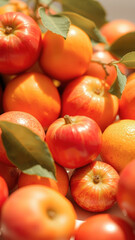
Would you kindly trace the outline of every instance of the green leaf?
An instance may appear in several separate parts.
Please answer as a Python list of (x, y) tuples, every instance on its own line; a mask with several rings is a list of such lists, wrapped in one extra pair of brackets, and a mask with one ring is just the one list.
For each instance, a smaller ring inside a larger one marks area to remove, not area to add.
[(67, 11), (76, 13), (82, 15), (82, 16), (87, 18), (95, 22), (95, 23), (98, 28), (102, 26), (103, 24), (107, 22), (106, 18), (106, 14), (105, 10), (101, 4), (100, 5), (99, 1), (93, 0), (56, 0), (62, 3), (63, 11)]
[(9, 0), (1, 0), (0, 3), (0, 7), (1, 7), (9, 3)]
[(39, 4), (46, 5), (47, 5), (47, 6), (51, 4), (52, 0), (39, 0)]
[(135, 67), (135, 51), (131, 52), (130, 52), (125, 55), (121, 58), (119, 62), (125, 65), (126, 67), (134, 69)]
[(66, 15), (70, 20), (72, 24), (73, 24), (79, 27), (85, 31), (88, 35), (91, 38), (95, 41), (98, 42), (102, 42), (106, 43), (106, 41), (104, 37), (102, 36), (95, 23), (87, 18), (84, 17), (76, 13), (70, 12), (62, 12), (64, 13), (60, 13)]
[(118, 39), (107, 48), (107, 50), (114, 54), (115, 55), (120, 58), (124, 56), (126, 54), (130, 52), (135, 51), (135, 31), (133, 32), (131, 32), (124, 35)]
[(5, 121), (0, 121), (0, 127), (2, 130), (2, 140), (8, 157), (12, 163), (22, 171), (25, 173), (32, 175), (37, 175), (49, 178), (55, 179), (55, 168), (54, 161), (48, 148), (46, 143), (45, 142), (41, 140), (41, 138), (32, 131), (26, 127), (21, 125)]
[(41, 7), (40, 9), (39, 7), (39, 15), (40, 15), (43, 26), (54, 33), (58, 34), (65, 38), (66, 39), (69, 29), (70, 25), (70, 20), (65, 16), (63, 16), (58, 14), (54, 15), (48, 15), (45, 13), (45, 9)]
[(119, 98), (121, 98), (122, 93), (125, 87), (127, 79), (125, 75), (121, 72), (118, 66), (119, 65), (114, 64), (113, 65), (116, 69), (117, 73), (117, 77), (115, 81), (111, 87), (109, 91), (110, 93), (118, 97)]

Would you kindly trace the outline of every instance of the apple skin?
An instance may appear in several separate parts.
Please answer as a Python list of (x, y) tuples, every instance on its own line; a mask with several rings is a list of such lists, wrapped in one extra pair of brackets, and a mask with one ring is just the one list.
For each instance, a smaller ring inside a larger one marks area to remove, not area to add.
[(99, 127), (95, 121), (87, 117), (83, 116), (69, 116), (67, 115), (63, 117), (65, 118), (60, 118), (53, 122), (49, 127), (46, 134), (46, 141), (50, 150), (55, 161), (64, 167), (69, 168), (71, 169), (80, 167), (85, 165), (94, 160), (99, 154), (101, 149), (102, 139), (102, 133)]
[(84, 222), (76, 229), (75, 234), (75, 240), (134, 240), (135, 238), (135, 237), (133, 234), (133, 230), (129, 223), (127, 222), (123, 219), (117, 216), (110, 214), (105, 213), (103, 214), (98, 214), (91, 217), (87, 218), (85, 222)]
[(120, 208), (123, 211), (124, 215), (128, 215), (128, 216), (131, 220), (135, 221), (135, 160), (132, 160), (131, 162), (126, 165), (124, 169), (120, 172), (120, 178), (118, 184), (117, 201)]
[(88, 211), (95, 212), (102, 212), (112, 207), (116, 201), (117, 185), (118, 185), (119, 175), (114, 168), (110, 165), (100, 161), (93, 161), (95, 162), (89, 164), (85, 166), (74, 170), (70, 179), (70, 186), (71, 194), (76, 203), (82, 208)]
[(115, 96), (109, 93), (108, 89), (109, 91), (110, 86), (104, 81), (94, 77), (86, 75), (83, 75), (83, 76), (75, 79), (68, 84), (65, 88), (62, 95), (62, 106), (61, 115), (62, 117), (67, 114), (72, 116), (79, 115), (86, 116), (95, 120), (99, 126), (102, 131), (103, 132), (107, 126), (111, 124), (115, 119), (118, 112), (119, 105), (118, 98)]
[(9, 193), (7, 184), (3, 177), (0, 176), (0, 212), (1, 210), (1, 209), (5, 201), (7, 200)]
[(76, 213), (73, 206), (70, 201), (61, 194), (52, 189), (48, 187), (37, 185), (27, 186), (23, 187), (18, 190), (14, 191), (9, 197), (5, 203), (2, 208), (1, 221), (1, 229), (3, 240), (61, 240), (59, 239), (65, 240), (69, 240), (74, 231), (76, 217)]

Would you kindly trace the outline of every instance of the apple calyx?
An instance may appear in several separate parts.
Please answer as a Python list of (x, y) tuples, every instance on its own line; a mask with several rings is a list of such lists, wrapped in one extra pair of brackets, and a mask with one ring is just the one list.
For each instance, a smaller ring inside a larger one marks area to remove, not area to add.
[(65, 124), (71, 124), (72, 122), (71, 117), (70, 119), (69, 115), (66, 115), (64, 116)]
[(104, 95), (104, 90), (100, 88), (96, 88), (94, 91), (95, 94), (102, 96)]
[(48, 208), (47, 213), (50, 219), (54, 219), (56, 216), (56, 212), (54, 210), (50, 209), (49, 210)]
[(98, 175), (94, 175), (93, 177), (93, 181), (96, 185), (97, 184), (100, 182), (100, 176)]
[(11, 34), (13, 31), (13, 27), (9, 26), (6, 26), (5, 29), (4, 33), (7, 35)]

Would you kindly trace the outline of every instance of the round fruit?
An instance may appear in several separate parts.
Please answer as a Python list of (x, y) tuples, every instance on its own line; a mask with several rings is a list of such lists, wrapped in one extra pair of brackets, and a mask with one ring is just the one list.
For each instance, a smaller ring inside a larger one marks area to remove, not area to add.
[(9, 194), (8, 189), (7, 183), (6, 182), (3, 177), (0, 176), (0, 212), (1, 210), (1, 209), (4, 203), (7, 199)]
[(100, 214), (90, 217), (77, 228), (75, 234), (75, 240), (100, 240), (128, 240), (126, 239), (134, 240), (134, 236), (132, 227), (130, 226), (128, 222), (121, 218), (120, 217), (109, 214)]
[[(90, 61), (88, 69), (85, 74), (88, 75), (99, 78), (106, 81), (106, 83), (107, 83), (111, 86), (114, 82), (117, 76), (117, 73), (115, 67), (112, 65), (106, 65), (108, 64), (115, 60), (113, 56), (108, 52), (103, 50), (99, 51), (97, 51), (93, 53), (92, 57), (92, 61)], [(123, 64), (118, 64), (119, 67), (123, 74), (126, 74), (126, 69)], [(103, 64), (100, 64), (101, 62)], [(100, 63), (98, 63), (99, 61)]]
[(40, 122), (44, 129), (47, 129), (50, 124), (59, 116), (61, 108), (61, 102), (59, 94), (57, 89), (50, 78), (40, 73), (32, 72), (30, 73), (25, 73), (18, 76), (7, 84), (3, 94), (3, 108), (5, 112), (8, 111), (23, 111), (31, 114), (32, 115)]
[(7, 184), (9, 191), (12, 191), (16, 186), (18, 181), (19, 173), (20, 175), (20, 170), (17, 168), (13, 166), (8, 166), (8, 165), (1, 162), (0, 163), (0, 176), (3, 177)]
[[(6, 112), (0, 115), (0, 121), (7, 121), (18, 124), (22, 125), (29, 128), (30, 129), (39, 136), (40, 136), (43, 141), (45, 138), (45, 134), (44, 130), (42, 126), (37, 119), (33, 116), (31, 114), (19, 111), (8, 111), (10, 112)], [(5, 150), (1, 136), (2, 132), (0, 128), (0, 162), (2, 162), (11, 166), (12, 166), (12, 164), (8, 158)]]
[(24, 1), (20, 0), (8, 0), (10, 1), (6, 4), (0, 7), (0, 14), (3, 14), (7, 12), (21, 12), (27, 15), (31, 15), (32, 13), (30, 8), (28, 8), (28, 6)]
[(35, 175), (29, 175), (22, 172), (19, 177), (18, 182), (18, 186), (19, 188), (24, 186), (34, 184), (38, 184), (42, 185), (47, 186), (54, 189), (59, 192), (65, 196), (66, 196), (67, 192), (68, 192), (69, 182), (69, 178), (67, 173), (64, 167), (61, 166), (56, 163), (55, 162), (56, 172), (56, 180), (54, 180), (50, 178), (42, 177)]
[(85, 75), (81, 77), (74, 80), (67, 85), (62, 95), (62, 110), (61, 115), (63, 116), (67, 114), (71, 115), (72, 116), (79, 115), (86, 116), (95, 120), (101, 129), (102, 131), (115, 120), (118, 110), (119, 105), (118, 102), (118, 98), (108, 92), (109, 87), (110, 86), (104, 82), (106, 81), (102, 81), (98, 78), (93, 77)]
[(135, 121), (135, 90), (134, 92), (135, 86), (135, 79), (131, 79), (133, 80), (129, 80), (126, 85), (123, 92), (120, 100), (119, 101), (119, 115), (120, 119), (134, 119)]
[(90, 62), (92, 54), (92, 46), (91, 41), (86, 33), (81, 29), (76, 26), (72, 25), (71, 25), (69, 29), (69, 31), (66, 40), (61, 36), (50, 31), (46, 32), (46, 33), (43, 40), (43, 47), (40, 58), (40, 62), (41, 66), (45, 72), (46, 74), (55, 79), (62, 81), (68, 81), (72, 79), (80, 76), (84, 74), (86, 71)]
[(102, 141), (102, 135), (101, 131), (99, 127), (95, 121), (87, 117), (83, 116), (67, 116), (67, 115), (63, 117), (65, 118), (60, 118), (53, 122), (49, 127), (46, 134), (46, 141), (50, 150), (55, 161), (61, 165), (67, 168), (77, 168), (86, 164), (93, 161), (98, 155), (100, 153)]
[(101, 150), (101, 156), (103, 160), (107, 163), (111, 165), (119, 172), (135, 157), (135, 120), (130, 120), (127, 119), (123, 120), (119, 120), (107, 127), (103, 133), (103, 138)]
[(116, 19), (114, 20), (113, 20), (105, 24), (100, 28), (101, 34), (105, 36), (107, 41), (111, 44), (116, 40), (122, 36), (130, 32), (135, 31), (135, 24), (132, 22), (125, 19)]
[(134, 172), (135, 166), (135, 160), (133, 160), (129, 163), (128, 163), (126, 167), (121, 171), (120, 176), (119, 182), (118, 184), (117, 201), (119, 206), (123, 212), (126, 216), (128, 215), (134, 222), (135, 220), (135, 183), (135, 176)]
[(19, 73), (26, 70), (35, 63), (39, 56), (41, 48), (42, 43), (41, 38), (41, 31), (38, 25), (37, 24), (31, 17), (24, 14), (20, 12), (7, 12), (5, 13), (0, 15), (0, 73), (5, 74), (14, 74)]
[(4, 239), (17, 240), (52, 240), (69, 239), (73, 233), (75, 226), (76, 214), (73, 206), (69, 200), (62, 195), (51, 188), (39, 185), (34, 185), (30, 186), (26, 186), (17, 190), (9, 196), (2, 209), (1, 223), (2, 227), (2, 235)]
[(70, 179), (70, 184), (71, 194), (76, 203), (82, 208), (88, 211), (95, 212), (102, 212), (112, 207), (116, 201), (116, 196), (119, 177), (119, 175), (114, 168), (110, 165), (100, 161), (94, 161), (94, 162), (83, 167), (74, 170)]

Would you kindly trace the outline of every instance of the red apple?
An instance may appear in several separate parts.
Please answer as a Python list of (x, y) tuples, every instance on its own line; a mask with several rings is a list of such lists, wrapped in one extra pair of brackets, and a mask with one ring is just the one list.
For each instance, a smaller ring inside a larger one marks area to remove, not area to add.
[(118, 185), (119, 175), (114, 168), (110, 165), (100, 161), (96, 161), (92, 163), (85, 166), (81, 168), (75, 169), (71, 176), (70, 183), (71, 194), (76, 203), (82, 208), (88, 211), (95, 212), (101, 212), (111, 208), (116, 201), (117, 185)]
[(125, 215), (128, 215), (134, 222), (135, 220), (135, 160), (132, 161), (126, 165), (124, 169), (122, 170), (120, 174), (120, 178), (118, 184), (117, 201), (119, 206)]
[(27, 186), (23, 187), (11, 194), (7, 200), (4, 204), (2, 208), (1, 219), (1, 225), (2, 237), (6, 240), (65, 240), (69, 240), (74, 230), (75, 226), (76, 214), (73, 206), (70, 201), (61, 194), (54, 190), (48, 187), (37, 185)]
[(102, 140), (102, 135), (101, 131), (99, 127), (95, 121), (87, 117), (83, 116), (76, 116), (72, 117), (72, 116), (65, 115), (64, 118), (60, 118), (53, 122), (49, 127), (46, 134), (46, 141), (55, 161), (64, 167), (69, 168), (77, 168), (85, 165), (94, 160), (98, 155), (100, 153)]
[(5, 180), (3, 180), (5, 179), (0, 176), (0, 211), (4, 203), (7, 199), (9, 194), (8, 189), (8, 187)]
[(135, 238), (135, 237), (133, 234), (133, 230), (129, 223), (127, 222), (123, 219), (119, 217), (109, 214), (98, 214), (91, 217), (90, 217), (77, 228), (75, 234), (75, 240), (134, 240)]
[(110, 93), (108, 91), (110, 87), (106, 82), (97, 78), (90, 76), (85, 75), (83, 76), (75, 79), (68, 84), (65, 88), (62, 95), (62, 108), (61, 115), (63, 116), (67, 114), (72, 116), (79, 115), (86, 116), (95, 120), (101, 129), (102, 131), (115, 120), (116, 116), (118, 112), (119, 103), (118, 102), (118, 98)]

